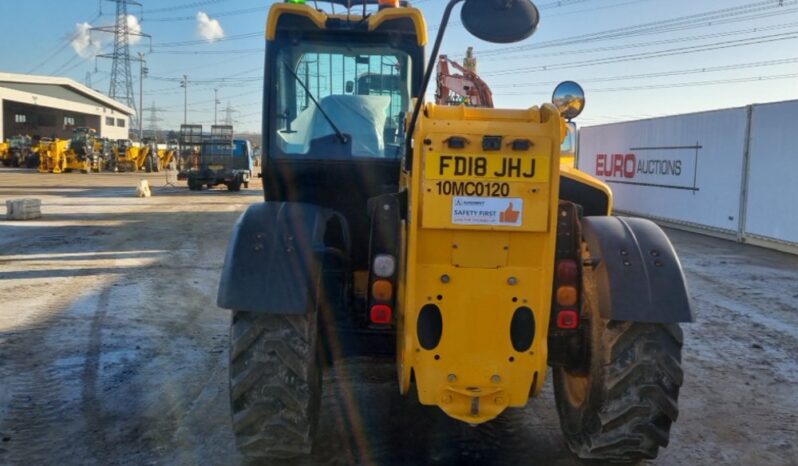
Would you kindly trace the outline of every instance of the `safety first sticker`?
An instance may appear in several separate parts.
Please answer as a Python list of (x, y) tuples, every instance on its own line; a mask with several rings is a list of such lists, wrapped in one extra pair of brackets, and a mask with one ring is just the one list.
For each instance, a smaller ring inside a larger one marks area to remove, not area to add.
[(454, 196), (452, 200), (452, 223), (462, 225), (522, 226), (523, 199), (519, 198), (470, 197), (462, 197)]

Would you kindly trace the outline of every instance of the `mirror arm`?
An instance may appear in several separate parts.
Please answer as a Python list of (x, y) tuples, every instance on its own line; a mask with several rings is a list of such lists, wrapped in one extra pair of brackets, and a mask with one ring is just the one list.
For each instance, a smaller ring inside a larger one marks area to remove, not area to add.
[(442, 40), (450, 18), (451, 13), (455, 5), (464, 0), (450, 0), (445, 10), (436, 38), (430, 58), (428, 62), (423, 81), (421, 85), (411, 120), (407, 129), (405, 145), (406, 156), (405, 159), (405, 167), (408, 171), (412, 171), (413, 161), (413, 151), (412, 142), (414, 130), (416, 124), (423, 104), (424, 97), (437, 61), (436, 59), (438, 55)]

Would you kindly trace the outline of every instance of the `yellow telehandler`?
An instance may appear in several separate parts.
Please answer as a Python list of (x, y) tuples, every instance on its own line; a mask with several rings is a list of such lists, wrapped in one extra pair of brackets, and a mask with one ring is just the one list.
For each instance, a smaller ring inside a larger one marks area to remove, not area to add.
[(63, 173), (67, 168), (67, 159), (66, 155), (70, 144), (70, 140), (42, 138), (39, 143), (39, 166), (38, 171), (44, 173)]
[(134, 172), (142, 170), (149, 172), (154, 171), (157, 163), (157, 148), (154, 142), (149, 140), (143, 141), (140, 145), (136, 146), (129, 140), (117, 140), (113, 147), (113, 156), (110, 165), (110, 170), (118, 172)]
[[(293, 0), (271, 6), (266, 27), (262, 173), (265, 202), (251, 205), (234, 227), (221, 277), (217, 305), (233, 311), (230, 340), (230, 390), (233, 428), (240, 451), (250, 459), (295, 458), (312, 452), (319, 411), (324, 367), (350, 355), (384, 355), (395, 358), (400, 393), (417, 393), (420, 403), (440, 408), (451, 417), (473, 425), (491, 421), (507, 409), (520, 408), (541, 391), (550, 367), (563, 434), (570, 449), (581, 459), (628, 463), (654, 457), (667, 444), (683, 376), (681, 365), (682, 334), (678, 323), (692, 321), (692, 312), (681, 265), (666, 235), (654, 223), (640, 219), (611, 216), (612, 196), (607, 185), (561, 162), (560, 146), (566, 136), (568, 124), (584, 108), (584, 94), (569, 81), (555, 89), (553, 102), (522, 110), (440, 106), (423, 102), (451, 13), (462, 2), (461, 23), (473, 36), (494, 43), (514, 43), (532, 36), (540, 14), (530, 0), (449, 0), (426, 66), (427, 27), (421, 11), (400, 0)], [(368, 76), (369, 87), (355, 86), (361, 76)]]

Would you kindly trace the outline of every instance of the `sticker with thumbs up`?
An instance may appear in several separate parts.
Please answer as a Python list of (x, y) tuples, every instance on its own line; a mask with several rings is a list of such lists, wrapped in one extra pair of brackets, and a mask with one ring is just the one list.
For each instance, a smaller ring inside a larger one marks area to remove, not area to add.
[(452, 204), (452, 224), (471, 225), (521, 226), (522, 226), (523, 199), (519, 198), (466, 197), (454, 196)]

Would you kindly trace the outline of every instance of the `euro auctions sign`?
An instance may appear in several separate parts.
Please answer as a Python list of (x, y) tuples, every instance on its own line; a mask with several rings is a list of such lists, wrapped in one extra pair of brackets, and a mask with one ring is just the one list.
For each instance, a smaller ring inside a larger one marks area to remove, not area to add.
[(697, 180), (697, 172), (699, 157), (702, 146), (698, 144), (690, 146), (668, 146), (634, 147), (621, 153), (595, 153), (595, 175), (607, 183), (627, 184), (641, 186), (698, 191)]

